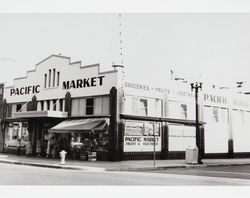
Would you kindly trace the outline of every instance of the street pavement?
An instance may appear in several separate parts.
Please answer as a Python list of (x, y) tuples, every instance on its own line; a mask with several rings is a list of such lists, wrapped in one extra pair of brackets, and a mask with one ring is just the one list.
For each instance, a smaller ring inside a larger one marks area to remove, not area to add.
[(145, 172), (148, 172), (166, 174), (188, 175), (201, 176), (205, 176), (214, 177), (219, 178), (217, 177), (223, 178), (227, 178), (232, 179), (230, 178), (243, 179), (250, 180), (250, 165), (241, 165), (237, 166), (227, 166), (209, 167), (189, 168), (170, 169), (158, 170), (149, 170)]
[(65, 185), (70, 186), (72, 185), (77, 186), (82, 185), (87, 186), (91, 185), (92, 186), (110, 186), (108, 185), (117, 186), (250, 186), (250, 180), (242, 179), (216, 177), (200, 176), (189, 175), (171, 174), (153, 173), (129, 171), (109, 171), (97, 172), (91, 171), (91, 172), (80, 170), (73, 170), (55, 169), (40, 167), (25, 166), (23, 165), (6, 164), (2, 163), (4, 164), (0, 164), (0, 185)]
[(186, 164), (184, 160), (157, 160), (154, 167), (153, 160), (135, 160), (115, 162), (99, 161), (92, 161), (66, 160), (66, 165), (61, 165), (59, 159), (53, 159), (21, 156), (10, 154), (0, 154), (0, 185), (115, 185), (132, 186), (136, 185), (173, 186), (250, 186), (250, 159), (246, 158), (242, 159), (204, 159), (202, 165), (194, 165)]

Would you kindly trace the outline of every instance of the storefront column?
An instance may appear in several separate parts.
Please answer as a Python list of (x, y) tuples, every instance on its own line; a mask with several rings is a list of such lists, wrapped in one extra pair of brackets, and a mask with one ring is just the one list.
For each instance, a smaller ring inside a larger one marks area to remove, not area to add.
[[(31, 141), (32, 151), (34, 154), (34, 150), (35, 144), (34, 146), (35, 138), (35, 123), (34, 119), (29, 119), (28, 122), (28, 127), (29, 137), (29, 141)], [(28, 102), (27, 107), (27, 111), (36, 111), (37, 109), (37, 100), (36, 96), (33, 96), (32, 99), (32, 101)]]
[(124, 142), (123, 138), (125, 133), (125, 121), (124, 119), (120, 119), (118, 127), (118, 132), (119, 130), (118, 137), (118, 146), (119, 156), (119, 160), (123, 160), (123, 148)]
[(37, 111), (41, 111), (41, 102), (39, 100), (37, 103)]
[(111, 87), (113, 88), (110, 91), (110, 118), (109, 137), (109, 160), (112, 161), (118, 161), (122, 160), (121, 139), (121, 133), (119, 133), (118, 124), (120, 118), (118, 118), (117, 97), (117, 90), (115, 87)]
[(0, 117), (1, 121), (0, 122), (0, 152), (3, 152), (4, 150), (4, 141), (5, 133), (4, 135), (5, 131), (5, 121), (4, 119), (6, 118), (7, 108), (6, 100), (2, 100), (4, 101), (0, 101)]
[(162, 137), (162, 148), (161, 155), (161, 159), (167, 159), (168, 157), (168, 126), (166, 122), (162, 122), (162, 135), (161, 133)]
[(53, 100), (50, 100), (50, 109), (49, 110), (53, 111)]
[(57, 100), (56, 103), (56, 111), (60, 111), (60, 100)]
[(35, 128), (34, 124), (34, 120), (33, 119), (29, 119), (28, 122), (28, 130), (29, 136), (28, 140), (31, 142), (32, 152), (34, 152), (33, 150), (35, 138), (34, 134), (35, 136), (35, 129), (33, 128)]
[(204, 158), (205, 154), (205, 133), (204, 135), (205, 130), (203, 124), (201, 127), (200, 125), (200, 152), (201, 158)]
[(232, 110), (233, 109), (229, 108), (228, 117), (229, 121), (228, 119), (229, 126), (228, 137), (228, 156), (229, 158), (233, 158), (234, 153), (233, 142), (233, 123), (232, 114)]
[(35, 156), (36, 151), (36, 147), (37, 137), (37, 129), (38, 125), (37, 127), (38, 121), (37, 123), (35, 119), (33, 119), (32, 122), (33, 122), (32, 135), (32, 142), (31, 140), (32, 144), (32, 152)]
[(48, 107), (46, 99), (44, 102), (44, 106), (43, 110), (46, 111), (48, 110)]
[(71, 117), (71, 96), (70, 92), (67, 92), (65, 96), (64, 109), (65, 112), (68, 112), (68, 117)]
[(64, 113), (65, 109), (65, 99), (62, 99), (62, 110)]

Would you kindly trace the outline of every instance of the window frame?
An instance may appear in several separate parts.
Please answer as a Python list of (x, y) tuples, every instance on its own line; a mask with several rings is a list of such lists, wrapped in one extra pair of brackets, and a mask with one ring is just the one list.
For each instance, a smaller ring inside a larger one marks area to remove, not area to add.
[[(148, 99), (142, 98), (139, 99), (140, 111), (139, 110), (140, 114), (140, 115), (144, 116), (148, 116)], [(143, 107), (142, 104), (146, 105)], [(145, 103), (143, 103), (144, 100)], [(145, 115), (144, 113), (145, 111)]]
[[(219, 123), (219, 108), (217, 107), (213, 107), (212, 110), (213, 115), (212, 113), (213, 116), (213, 120), (215, 123)], [(217, 115), (214, 113), (217, 112)]]
[[(188, 108), (187, 104), (181, 104), (180, 108), (181, 106), (181, 118), (186, 119), (187, 119), (187, 106)], [(183, 108), (184, 107), (186, 108)]]
[[(85, 114), (88, 115), (94, 115), (94, 106), (95, 102), (93, 97), (89, 97), (91, 98), (86, 98), (86, 104), (85, 110), (86, 110)], [(87, 100), (88, 102), (90, 100), (94, 101), (92, 102), (93, 104), (92, 105), (88, 105), (87, 102), (88, 104)], [(92, 113), (89, 113), (88, 110), (89, 109), (92, 108)]]
[[(17, 103), (19, 104), (16, 104), (16, 112), (19, 112), (22, 108), (22, 104), (21, 103)], [(19, 108), (18, 109), (18, 107), (19, 107)]]

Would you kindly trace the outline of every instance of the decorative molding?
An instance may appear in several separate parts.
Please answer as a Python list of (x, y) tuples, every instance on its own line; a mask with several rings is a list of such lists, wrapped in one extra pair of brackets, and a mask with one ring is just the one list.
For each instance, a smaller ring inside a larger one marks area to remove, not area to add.
[[(37, 66), (51, 58), (54, 57), (66, 59), (70, 60), (69, 61), (69, 65), (78, 65), (79, 63), (79, 68), (82, 69), (93, 67), (98, 67), (98, 73), (99, 75), (104, 74), (113, 73), (117, 73), (117, 71), (115, 70), (110, 70), (102, 72), (100, 70), (100, 65), (99, 63), (95, 64), (87, 65), (81, 65), (82, 62), (80, 61), (70, 62), (71, 58), (70, 57), (58, 55), (53, 54), (48, 57), (44, 59), (35, 65), (35, 69), (26, 71), (26, 76), (14, 78), (14, 83), (16, 80), (25, 79), (28, 77), (28, 73), (36, 72), (37, 68)], [(15, 85), (6, 87), (4, 88), (13, 88), (14, 86)]]

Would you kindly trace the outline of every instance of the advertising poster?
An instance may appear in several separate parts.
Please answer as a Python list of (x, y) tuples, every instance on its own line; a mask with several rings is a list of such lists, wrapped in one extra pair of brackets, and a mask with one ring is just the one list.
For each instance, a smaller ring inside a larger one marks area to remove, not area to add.
[[(152, 137), (143, 137), (143, 151), (146, 152), (150, 152), (154, 151), (154, 136), (150, 136)], [(159, 136), (155, 136), (155, 151), (161, 151), (161, 137)]]
[(125, 125), (125, 136), (141, 136), (143, 133), (143, 122), (126, 122)]
[(144, 123), (144, 128), (143, 135), (146, 136), (153, 136), (154, 134), (154, 123)]
[(127, 152), (136, 152), (143, 151), (143, 145), (142, 140), (143, 142), (143, 137), (141, 136), (125, 136), (124, 139), (124, 151)]
[[(155, 144), (155, 151), (161, 151), (161, 144), (160, 127), (160, 123), (152, 122), (140, 122), (129, 121), (125, 122), (125, 126), (124, 147), (124, 152), (153, 152), (154, 150), (154, 142)], [(154, 134), (155, 132), (155, 136), (154, 138)]]

